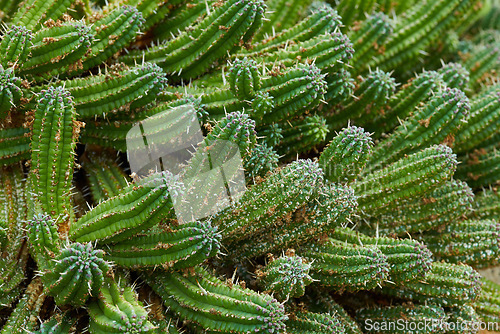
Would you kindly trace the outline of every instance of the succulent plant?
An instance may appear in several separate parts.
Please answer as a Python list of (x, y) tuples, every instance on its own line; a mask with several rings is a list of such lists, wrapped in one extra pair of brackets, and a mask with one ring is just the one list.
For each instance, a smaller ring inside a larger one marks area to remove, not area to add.
[[(106, 0), (0, 0), (0, 329), (2, 333), (301, 333), (350, 334), (373, 333), (477, 333), (473, 326), (483, 322), (500, 327), (500, 284), (480, 275), (500, 264), (499, 224), (500, 214), (500, 57), (500, 5), (497, 0), (378, 1), (344, 0)], [(416, 330), (383, 329), (379, 326), (404, 322)], [(440, 325), (420, 330), (418, 325), (428, 322)]]

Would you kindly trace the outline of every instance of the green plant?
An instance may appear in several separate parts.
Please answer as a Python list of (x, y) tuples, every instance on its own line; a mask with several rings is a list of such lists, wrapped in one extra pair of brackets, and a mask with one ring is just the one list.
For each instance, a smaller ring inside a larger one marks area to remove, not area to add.
[[(367, 327), (368, 322), (454, 323), (470, 326), (464, 331), (436, 326), (430, 333), (474, 333), (470, 325), (482, 320), (500, 325), (500, 285), (481, 277), (478, 270), (499, 265), (500, 108), (498, 0), (387, 1), (233, 0), (95, 0), (1, 0), (0, 5), (0, 304), (1, 333), (252, 333), (351, 334), (392, 332)], [(205, 182), (218, 172), (224, 185)], [(135, 162), (137, 150), (146, 153)]]

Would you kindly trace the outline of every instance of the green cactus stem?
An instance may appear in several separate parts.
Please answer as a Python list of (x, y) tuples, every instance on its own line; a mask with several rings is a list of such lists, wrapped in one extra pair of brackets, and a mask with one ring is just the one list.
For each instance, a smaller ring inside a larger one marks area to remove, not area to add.
[(400, 286), (390, 287), (388, 286), (381, 290), (386, 294), (417, 301), (430, 303), (434, 302), (446, 306), (458, 306), (467, 303), (471, 303), (479, 298), (481, 291), (481, 275), (468, 265), (458, 264), (452, 264), (441, 262), (433, 262), (430, 271), (426, 273), (425, 277), (419, 281), (407, 282)]
[(385, 333), (397, 334), (406, 333), (409, 328), (411, 328), (411, 332), (417, 334), (434, 334), (443, 333), (443, 326), (447, 319), (446, 313), (440, 305), (414, 305), (410, 303), (401, 305), (393, 306), (370, 308), (363, 308), (356, 311), (356, 319), (366, 333), (376, 333), (380, 334)]
[(81, 73), (98, 65), (110, 58), (130, 43), (135, 40), (145, 22), (141, 13), (136, 7), (128, 6), (121, 6), (105, 14), (102, 18), (92, 23), (91, 30), (95, 37), (90, 46), (90, 51), (84, 56), (78, 65), (76, 74)]
[(330, 105), (334, 105), (342, 102), (347, 100), (352, 94), (354, 90), (355, 85), (354, 80), (351, 76), (350, 72), (343, 68), (339, 68), (336, 72), (332, 73), (328, 73), (325, 79), (327, 86), (326, 92), (324, 96), (324, 100)]
[(104, 277), (110, 269), (109, 265), (103, 258), (103, 250), (94, 250), (91, 243), (86, 244), (74, 243), (61, 251), (55, 259), (53, 267), (44, 273), (43, 280), (48, 289), (48, 293), (54, 297), (56, 304), (61, 305), (83, 306), (90, 296), (97, 297), (103, 285)]
[(0, 64), (5, 68), (10, 67), (19, 68), (27, 58), (32, 44), (32, 32), (23, 26), (11, 25), (2, 37), (0, 44)]
[(167, 16), (171, 16), (172, 7), (177, 6), (183, 1), (179, 0), (174, 0), (167, 3), (157, 1), (153, 0), (125, 0), (120, 2), (121, 6), (122, 5), (130, 6), (132, 9), (135, 8), (141, 13), (144, 20), (142, 27), (142, 31), (148, 31), (159, 22)]
[(234, 60), (229, 70), (229, 83), (232, 93), (240, 100), (250, 100), (255, 97), (256, 91), (260, 90), (260, 75), (259, 75), (256, 60), (246, 58)]
[(23, 330), (30, 331), (34, 330), (37, 324), (37, 319), (47, 296), (44, 290), (44, 285), (39, 277), (32, 280), (30, 284), (27, 287), (22, 298), (20, 299), (12, 313), (11, 313), (1, 331), (2, 334), (12, 334), (19, 333), (19, 329), (23, 327)]
[(458, 63), (447, 63), (441, 67), (438, 71), (439, 74), (441, 74), (444, 82), (449, 88), (455, 88), (463, 90), (466, 88), (469, 82), (469, 72), (462, 64)]
[(325, 313), (316, 313), (303, 310), (296, 310), (289, 315), (289, 319), (286, 324), (287, 333), (294, 334), (302, 334), (313, 333), (328, 334), (333, 333), (342, 334), (346, 333), (343, 325), (339, 319), (331, 314)]
[(162, 299), (165, 306), (176, 312), (183, 321), (206, 331), (226, 333), (278, 333), (284, 331), (286, 318), (284, 307), (269, 295), (259, 294), (251, 290), (242, 288), (235, 284), (225, 284), (201, 267), (195, 267), (192, 272), (184, 275), (174, 272), (169, 273), (157, 271), (150, 273), (145, 273), (141, 276)]
[(29, 131), (24, 128), (9, 128), (5, 129), (0, 129), (0, 166), (4, 166), (8, 165), (13, 164), (20, 161), (29, 159), (31, 155), (30, 148), (30, 144)]
[(432, 98), (423, 108), (419, 109), (399, 126), (387, 139), (381, 141), (369, 162), (371, 166), (378, 166), (393, 162), (402, 157), (424, 148), (442, 143), (452, 144), (454, 140), (454, 136), (458, 131), (467, 118), (470, 107), (469, 100), (462, 91), (455, 89), (444, 88), (441, 92)]
[(482, 321), (495, 324), (500, 324), (500, 307), (498, 306), (500, 303), (500, 285), (496, 283), (485, 278), (481, 278), (482, 285), (480, 295), (478, 299), (473, 303), (473, 308), (474, 306), (476, 312)]
[[(243, 54), (249, 54), (256, 55), (268, 53), (274, 50), (280, 49), (284, 47), (292, 41), (296, 43), (307, 41), (318, 36), (335, 32), (337, 28), (341, 25), (340, 18), (336, 10), (332, 9), (331, 6), (323, 2), (321, 2), (319, 6), (311, 9), (309, 14), (305, 18), (289, 28), (283, 30), (279, 33), (264, 40), (259, 40), (257, 37), (250, 50), (242, 50)], [(272, 5), (273, 1), (271, 1), (268, 6)], [(278, 10), (283, 12), (283, 7)]]
[(69, 8), (72, 2), (71, 0), (51, 0), (47, 1), (43, 0), (28, 0), (23, 5), (18, 7), (18, 10), (12, 18), (11, 24), (24, 27), (35, 32), (40, 29), (45, 22), (53, 22), (59, 19)]
[(372, 14), (369, 16), (359, 24), (354, 26), (354, 28), (348, 35), (353, 44), (355, 52), (351, 61), (352, 64), (362, 64), (368, 61), (372, 57), (378, 53), (384, 53), (383, 44), (388, 37), (392, 34), (393, 24), (388, 17), (383, 13), (378, 12)]
[(466, 59), (464, 63), (465, 68), (470, 72), (470, 80), (469, 84), (470, 88), (475, 89), (478, 87), (481, 82), (486, 82), (489, 75), (493, 77), (498, 69), (498, 63), (500, 55), (500, 46), (498, 42), (496, 44), (490, 45), (483, 45), (475, 46), (471, 52), (465, 55)]
[(3, 69), (0, 65), (0, 120), (4, 119), (7, 115), (9, 111), (18, 105), (23, 95), (20, 87), (22, 82), (20, 78), (16, 77), (12, 68)]
[(474, 210), (469, 216), (479, 219), (490, 219), (500, 221), (500, 193), (494, 190), (490, 189), (484, 189), (476, 195), (474, 205)]
[(467, 264), (476, 268), (481, 268), (493, 266), (499, 264), (500, 244), (500, 227), (499, 223), (493, 220), (466, 220), (459, 222), (453, 222), (445, 226), (444, 229), (438, 232), (426, 234), (419, 238), (425, 243), (438, 259), (443, 259), (450, 263), (462, 263)]
[(90, 316), (89, 331), (94, 334), (115, 333), (147, 333), (151, 334), (155, 333), (154, 327), (148, 319), (148, 313), (140, 301), (138, 301), (135, 291), (130, 287), (124, 287), (123, 292), (113, 279), (106, 278), (105, 282), (100, 290), (97, 301), (93, 301), (89, 306), (88, 311)]
[(271, 175), (262, 183), (255, 185), (244, 194), (237, 205), (231, 210), (227, 210), (216, 216), (212, 222), (214, 226), (218, 226), (223, 236), (223, 243), (231, 243), (240, 240), (252, 239), (254, 234), (260, 231), (269, 231), (269, 226), (273, 226), (277, 220), (285, 219), (285, 217), (310, 199), (314, 191), (323, 181), (322, 172), (318, 165), (310, 160), (298, 160)]
[(257, 274), (257, 284), (265, 291), (274, 295), (278, 300), (282, 301), (303, 296), (305, 292), (305, 287), (314, 282), (309, 273), (311, 266), (306, 260), (293, 254), (293, 252), (287, 252), (289, 253), (276, 259), (271, 259), (269, 263), (259, 272)]
[(201, 22), (193, 26), (193, 29), (188, 29), (166, 44), (151, 48), (145, 52), (137, 52), (121, 58), (126, 62), (130, 63), (141, 59), (158, 64), (168, 73), (176, 73), (180, 76), (189, 78), (198, 76), (206, 71), (215, 61), (219, 61), (226, 57), (227, 52), (235, 45), (249, 41), (261, 22), (265, 7), (264, 3), (259, 0), (230, 0), (217, 7)]
[(330, 233), (334, 228), (347, 224), (350, 216), (354, 213), (357, 207), (356, 198), (351, 188), (332, 184), (327, 184), (322, 186), (318, 186), (317, 190), (304, 206), (295, 211), (291, 218), (285, 216), (283, 223), (274, 225), (272, 229), (262, 230), (252, 238), (246, 239), (234, 245), (234, 251), (231, 251), (229, 255), (235, 259), (241, 260), (258, 256), (271, 252), (281, 251), (291, 247), (296, 247), (309, 241), (316, 236)]
[(355, 180), (360, 174), (364, 168), (372, 152), (373, 142), (369, 133), (365, 132), (363, 128), (351, 126), (344, 129), (336, 136), (333, 139), (323, 151), (319, 158), (319, 163), (325, 174), (325, 178), (332, 182), (345, 183), (349, 183)]
[(71, 239), (77, 242), (82, 242), (97, 241), (101, 243), (106, 243), (122, 241), (139, 232), (147, 229), (155, 225), (163, 219), (173, 216), (173, 204), (171, 200), (167, 189), (167, 185), (172, 186), (173, 177), (171, 173), (167, 172), (162, 172), (150, 176), (137, 183), (133, 183), (122, 190), (119, 195), (111, 198), (99, 204), (92, 210), (88, 212), (71, 226), (69, 235)]
[(479, 147), (489, 139), (493, 137), (500, 125), (500, 90), (480, 94), (471, 101), (471, 108), (469, 116), (466, 119), (467, 123), (463, 125), (460, 132), (455, 136), (454, 151), (458, 153), (465, 153)]
[(257, 177), (264, 177), (267, 173), (272, 171), (278, 167), (279, 155), (270, 147), (268, 147), (266, 143), (263, 143), (254, 147), (249, 157), (245, 162), (244, 167), (245, 171), (245, 175), (247, 179), (253, 179)]
[(48, 215), (41, 213), (34, 215), (27, 223), (27, 234), (31, 249), (31, 253), (37, 264), (40, 270), (44, 270), (49, 269), (51, 265), (49, 261), (53, 260), (60, 252), (61, 243), (57, 229), (56, 222)]
[(329, 234), (331, 238), (340, 243), (347, 243), (360, 246), (372, 246), (377, 248), (386, 256), (386, 260), (389, 265), (389, 271), (388, 280), (394, 283), (400, 283), (419, 280), (427, 272), (431, 269), (432, 254), (424, 243), (415, 240), (407, 239), (396, 239), (384, 237), (370, 237), (354, 231), (348, 228), (339, 227)]
[(379, 136), (383, 133), (388, 133), (401, 123), (400, 122), (408, 117), (411, 113), (420, 103), (425, 102), (444, 84), (441, 74), (435, 71), (424, 71), (411, 79), (396, 92), (390, 99), (387, 104), (378, 110), (379, 115), (376, 115), (371, 124), (366, 125)]
[(85, 155), (86, 159), (82, 159), (82, 166), (86, 172), (86, 175), (89, 181), (90, 192), (95, 203), (99, 203), (111, 197), (117, 196), (121, 189), (125, 188), (128, 184), (129, 178), (119, 164), (116, 158), (111, 157), (107, 154), (98, 154), (101, 152), (95, 151), (86, 151)]
[(254, 38), (256, 41), (261, 40), (267, 37), (272, 37), (283, 30), (289, 29), (295, 25), (297, 21), (299, 21), (306, 9), (313, 0), (307, 0), (303, 1), (299, 0), (288, 1), (282, 0), (272, 0), (266, 2), (267, 8), (265, 14), (265, 18), (258, 28)]
[(448, 318), (447, 322), (448, 322), (447, 334), (474, 334), (478, 333), (478, 325), (481, 321), (479, 315), (475, 311), (473, 306), (464, 304), (458, 307), (454, 307), (450, 308), (446, 311)]
[(388, 212), (383, 215), (370, 218), (369, 223), (360, 227), (361, 231), (366, 234), (373, 235), (377, 232), (381, 235), (398, 235), (403, 236), (409, 233), (420, 232), (437, 229), (449, 222), (453, 222), (470, 213), (473, 212), (474, 194), (471, 188), (463, 181), (451, 180), (445, 182), (429, 193), (424, 195), (420, 198), (411, 198), (400, 203), (397, 209), (392, 212)]
[(455, 177), (465, 181), (473, 188), (485, 187), (491, 184), (497, 183), (500, 178), (500, 153), (497, 147), (489, 150), (483, 149), (476, 149), (460, 159), (461, 163), (457, 168)]
[(342, 18), (343, 25), (350, 26), (356, 21), (365, 19), (365, 14), (371, 14), (373, 8), (376, 2), (372, 0), (368, 1), (356, 0), (340, 0), (337, 6), (337, 9)]
[(347, 291), (352, 292), (360, 290), (370, 290), (382, 285), (388, 276), (389, 270), (389, 265), (387, 261), (387, 257), (378, 249), (372, 246), (363, 246), (339, 241), (329, 238), (318, 242), (314, 242), (307, 245), (297, 253), (312, 263), (310, 273), (312, 278), (319, 281), (319, 284), (333, 288), (341, 292)]
[(154, 267), (161, 266), (165, 269), (173, 268), (176, 269), (197, 266), (205, 260), (218, 254), (220, 246), (219, 241), (221, 237), (216, 228), (212, 227), (209, 222), (192, 222), (174, 226), (167, 226), (163, 227), (164, 231), (142, 235), (138, 235), (110, 246), (106, 250), (105, 259), (113, 262), (121, 266), (132, 268)]
[(69, 313), (62, 314), (58, 313), (53, 315), (49, 320), (41, 324), (40, 328), (36, 331), (30, 332), (30, 334), (69, 334), (74, 324), (76, 319), (71, 317)]
[(339, 129), (347, 125), (350, 120), (356, 123), (365, 123), (374, 117), (377, 109), (381, 106), (385, 105), (392, 94), (394, 93), (396, 85), (395, 81), (390, 74), (377, 69), (368, 74), (365, 78), (361, 78), (361, 81), (354, 93), (354, 97), (350, 97), (339, 110), (332, 110), (333, 114), (327, 118), (329, 126), (333, 129)]
[(149, 104), (155, 100), (156, 96), (166, 85), (167, 79), (161, 68), (153, 64), (145, 63), (145, 64), (121, 71), (109, 71), (108, 73), (94, 76), (63, 81), (60, 83), (72, 95), (74, 102), (76, 111), (81, 119), (86, 119), (100, 117), (105, 117), (110, 113), (124, 112), (145, 106)]
[(72, 208), (71, 194), (75, 146), (81, 124), (77, 122), (73, 99), (68, 91), (61, 87), (51, 87), (46, 90), (42, 91), (38, 101), (34, 116), (31, 146), (32, 150), (31, 161), (32, 168), (30, 172), (29, 180), (33, 197), (31, 202), (40, 203), (42, 211), (54, 218), (59, 223), (59, 232), (67, 233), (68, 226), (74, 215)]
[(29, 50), (30, 54), (27, 60), (20, 64), (19, 74), (39, 81), (43, 79), (49, 79), (56, 75), (77, 70), (80, 59), (88, 52), (93, 36), (89, 27), (82, 23), (78, 22), (69, 22), (63, 24), (49, 27), (41, 30), (33, 35), (32, 45)]
[(188, 3), (184, 2), (170, 11), (169, 15), (156, 25), (153, 28), (153, 34), (160, 40), (168, 40), (173, 38), (181, 32), (193, 24), (207, 13), (207, 7), (210, 8), (213, 4), (214, 0), (206, 1), (196, 0)]
[(461, 19), (461, 15), (470, 4), (471, 0), (461, 0), (445, 1), (444, 0), (429, 2), (421, 2), (415, 5), (406, 11), (404, 19), (402, 19), (394, 26), (394, 32), (384, 44), (384, 53), (379, 55), (373, 60), (365, 64), (364, 68), (370, 67), (372, 68), (379, 67), (383, 70), (396, 69), (401, 73), (404, 68), (408, 68), (419, 61), (418, 54), (432, 44), (431, 43), (439, 38), (442, 32)]
[(307, 116), (302, 119), (294, 120), (282, 125), (282, 135), (283, 137), (279, 143), (275, 148), (280, 155), (287, 159), (295, 158), (298, 154), (310, 151), (324, 142), (329, 130), (325, 118), (318, 115), (311, 116)]
[(450, 179), (456, 169), (457, 163), (456, 156), (449, 147), (442, 145), (437, 145), (407, 156), (384, 168), (366, 175), (360, 180), (353, 183), (352, 185), (358, 197), (360, 212), (370, 216), (385, 214), (397, 208), (399, 202), (417, 197), (427, 193), (431, 191), (445, 181)]

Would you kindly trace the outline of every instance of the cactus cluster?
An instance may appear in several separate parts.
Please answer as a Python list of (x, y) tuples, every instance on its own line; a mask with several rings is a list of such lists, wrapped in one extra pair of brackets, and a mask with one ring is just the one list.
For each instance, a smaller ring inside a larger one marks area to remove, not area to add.
[(476, 333), (483, 328), (500, 333), (500, 280), (487, 278), (484, 270), (500, 266), (500, 3), (496, 0), (315, 0), (0, 0), (0, 293), (0, 333), (281, 333), (285, 334), (440, 333)]

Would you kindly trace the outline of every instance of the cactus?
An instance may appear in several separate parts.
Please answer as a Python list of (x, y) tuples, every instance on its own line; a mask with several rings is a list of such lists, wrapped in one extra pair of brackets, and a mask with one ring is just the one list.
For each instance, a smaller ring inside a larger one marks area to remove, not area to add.
[(31, 47), (32, 47), (32, 32), (22, 25), (20, 26), (12, 25), (5, 33), (0, 44), (0, 64), (5, 68), (10, 67), (19, 68), (27, 58)]
[(103, 260), (103, 250), (94, 250), (90, 243), (86, 244), (75, 243), (60, 251), (62, 252), (55, 258), (55, 266), (45, 273), (42, 279), (46, 282), (48, 289), (50, 295), (54, 296), (55, 300), (58, 305), (64, 305), (68, 304), (76, 306), (80, 306), (84, 304), (89, 296), (97, 296), (104, 282), (104, 276), (110, 269), (109, 264)]
[(463, 263), (478, 268), (493, 266), (498, 263), (498, 257), (500, 242), (498, 235), (500, 227), (497, 221), (489, 220), (466, 220), (466, 221), (450, 223), (441, 231), (424, 235), (421, 238), (438, 259), (444, 259), (448, 262), (453, 263)]
[(287, 318), (282, 305), (268, 295), (258, 294), (250, 290), (233, 285), (226, 285), (201, 267), (195, 267), (193, 272), (184, 276), (178, 273), (155, 272), (142, 275), (144, 279), (163, 300), (164, 304), (179, 314), (182, 319), (201, 329), (214, 331), (237, 332), (261, 332), (268, 333), (284, 331), (285, 326), (284, 322)]
[(311, 277), (317, 280), (321, 284), (342, 292), (347, 291), (369, 290), (381, 285), (387, 278), (389, 271), (389, 265), (387, 261), (387, 257), (378, 249), (372, 246), (364, 246), (342, 242), (331, 238), (326, 239), (306, 246), (298, 252), (300, 255), (312, 262), (311, 269)]
[(61, 87), (51, 87), (41, 93), (34, 116), (31, 146), (32, 152), (31, 158), (32, 162), (32, 169), (30, 173), (30, 182), (34, 192), (33, 202), (40, 203), (42, 211), (49, 214), (58, 221), (60, 232), (66, 233), (70, 222), (73, 218), (72, 203), (69, 195), (71, 191), (71, 180), (73, 172), (75, 146), (81, 124), (76, 121), (76, 116), (73, 100), (69, 92)]
[(3, 69), (0, 65), (0, 83), (1, 87), (0, 91), (1, 95), (0, 108), (0, 120), (6, 117), (7, 112), (18, 104), (23, 96), (22, 92), (20, 88), (21, 82), (20, 78), (16, 77), (12, 68)]
[[(95, 333), (321, 333), (404, 332), (475, 333), (480, 320), (500, 324), (500, 288), (474, 271), (498, 265), (499, 174), (500, 160), (498, 59), (499, 39), (497, 0), (378, 1), (246, 0), (95, 0), (0, 0), (0, 189), (0, 330), (4, 333), (86, 332)], [(439, 321), (445, 326), (412, 330), (368, 328), (368, 320), (416, 325)]]
[(359, 127), (351, 126), (341, 131), (328, 145), (323, 151), (319, 158), (319, 163), (325, 174), (325, 178), (333, 182), (348, 183), (353, 181), (359, 176), (366, 164), (372, 152), (373, 143), (369, 134)]
[(137, 301), (135, 293), (131, 287), (125, 287), (121, 293), (119, 286), (112, 280), (106, 279), (104, 284), (100, 291), (98, 300), (93, 302), (89, 306), (90, 321), (89, 328), (90, 333), (131, 333), (135, 332), (154, 333), (154, 326), (147, 320), (148, 315), (141, 302)]
[(171, 227), (164, 227), (165, 231), (143, 235), (134, 236), (134, 237), (109, 246), (106, 252), (105, 259), (125, 267), (136, 268), (161, 266), (166, 269), (171, 268), (177, 269), (195, 266), (201, 263), (206, 259), (217, 255), (219, 251), (219, 242), (221, 237), (216, 228), (211, 227), (208, 222), (194, 222)]
[(300, 297), (304, 295), (305, 291), (305, 287), (313, 282), (313, 280), (309, 275), (309, 271), (312, 266), (299, 256), (295, 256), (292, 251), (287, 254), (276, 259), (271, 259), (269, 263), (259, 272), (257, 274), (258, 280), (258, 284), (266, 291), (272, 292), (275, 297), (280, 301), (287, 300), (291, 297)]
[(479, 297), (481, 292), (481, 276), (469, 266), (461, 264), (452, 264), (441, 262), (432, 262), (431, 269), (424, 277), (422, 281), (406, 282), (402, 286), (386, 287), (382, 290), (388, 294), (401, 297), (405, 297), (415, 301), (428, 302), (434, 302), (446, 306), (455, 306), (476, 301)]
[(420, 305), (405, 304), (395, 306), (371, 308), (367, 308), (361, 309), (356, 312), (356, 319), (362, 326), (363, 330), (367, 333), (389, 333), (394, 334), (405, 333), (409, 328), (414, 333), (443, 333), (443, 327), (447, 319), (445, 312), (439, 305)]

